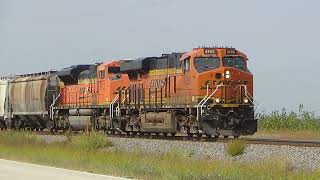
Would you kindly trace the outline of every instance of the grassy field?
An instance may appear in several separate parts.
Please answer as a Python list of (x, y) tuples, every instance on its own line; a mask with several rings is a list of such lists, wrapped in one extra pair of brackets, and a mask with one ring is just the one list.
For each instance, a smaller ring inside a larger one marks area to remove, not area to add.
[(260, 162), (247, 164), (243, 163), (205, 159), (200, 159), (190, 158), (188, 153), (181, 150), (174, 150), (168, 153), (155, 155), (138, 152), (122, 152), (113, 148), (109, 148), (113, 145), (109, 142), (101, 141), (102, 135), (98, 134), (77, 136), (68, 138), (68, 142), (64, 142), (48, 144), (38, 139), (33, 135), (20, 133), (6, 132), (0, 132), (0, 158), (34, 163), (65, 168), (103, 174), (142, 179), (319, 179), (320, 175), (320, 171), (314, 172), (306, 172), (294, 171), (290, 168), (290, 164), (285, 160), (280, 158), (268, 159)]
[(259, 123), (258, 132), (255, 136), (265, 136), (277, 138), (310, 139), (320, 139), (320, 117), (318, 117), (312, 112), (303, 109), (303, 105), (300, 105), (298, 112), (290, 111), (285, 110), (287, 109), (282, 109), (282, 111), (274, 111), (269, 114), (258, 114)]

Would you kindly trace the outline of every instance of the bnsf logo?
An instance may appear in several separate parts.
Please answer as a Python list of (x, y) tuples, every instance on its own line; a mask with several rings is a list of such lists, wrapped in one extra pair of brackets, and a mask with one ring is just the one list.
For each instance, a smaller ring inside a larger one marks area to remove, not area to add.
[(151, 80), (150, 85), (150, 87), (156, 88), (160, 88), (164, 87), (165, 83), (165, 79), (153, 79), (155, 80)]
[(80, 94), (87, 94), (89, 91), (89, 87), (84, 87), (80, 88)]

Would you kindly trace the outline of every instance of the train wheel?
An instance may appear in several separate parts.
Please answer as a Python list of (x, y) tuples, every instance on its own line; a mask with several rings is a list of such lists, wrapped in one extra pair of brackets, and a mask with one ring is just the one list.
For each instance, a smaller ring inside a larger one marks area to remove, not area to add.
[(234, 136), (234, 140), (235, 139), (239, 138), (239, 136)]
[(225, 135), (224, 138), (227, 139), (228, 137), (229, 136)]
[(144, 133), (144, 135), (146, 138), (150, 138), (151, 137), (151, 133)]
[(163, 136), (166, 137), (167, 137), (167, 133), (163, 133)]
[(174, 137), (176, 136), (176, 133), (171, 133), (171, 136)]
[(191, 138), (193, 137), (193, 133), (187, 133), (187, 135), (190, 139)]

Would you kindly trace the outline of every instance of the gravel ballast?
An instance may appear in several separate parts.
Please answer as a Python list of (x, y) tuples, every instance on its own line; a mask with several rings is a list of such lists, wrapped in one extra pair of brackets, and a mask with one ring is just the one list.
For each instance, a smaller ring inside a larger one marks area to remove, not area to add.
[(226, 144), (217, 142), (204, 142), (182, 141), (172, 141), (152, 139), (143, 139), (125, 138), (121, 138), (107, 137), (114, 144), (115, 148), (124, 151), (140, 151), (148, 153), (164, 153), (169, 152), (173, 150), (180, 150), (185, 152), (187, 156), (192, 156), (196, 158), (206, 158), (244, 162), (253, 162), (265, 159), (272, 158), (282, 158), (288, 161), (291, 168), (299, 170), (316, 170), (320, 169), (320, 147), (298, 147), (283, 145), (270, 145), (248, 144), (244, 154), (237, 156), (233, 157), (225, 153)]
[[(248, 144), (244, 154), (233, 157), (225, 153), (226, 144), (218, 142), (206, 142), (184, 141), (175, 141), (154, 139), (134, 138), (106, 137), (113, 143), (112, 149), (131, 152), (140, 151), (146, 153), (153, 153), (160, 154), (175, 151), (182, 152), (185, 156), (196, 158), (215, 159), (239, 162), (254, 162), (270, 158), (283, 159), (287, 161), (290, 167), (295, 170), (320, 170), (320, 147), (299, 147), (284, 145), (270, 145)], [(48, 142), (61, 141), (67, 138), (60, 136), (41, 136)]]

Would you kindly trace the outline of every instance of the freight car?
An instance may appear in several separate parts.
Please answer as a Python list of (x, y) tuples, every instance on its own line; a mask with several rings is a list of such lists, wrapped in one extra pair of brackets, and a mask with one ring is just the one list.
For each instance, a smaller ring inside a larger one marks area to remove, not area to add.
[(257, 122), (254, 118), (253, 89), (253, 76), (247, 66), (247, 56), (234, 48), (195, 48), (188, 53), (180, 53), (164, 54), (159, 57), (148, 57), (125, 61), (119, 60), (108, 63), (70, 67), (56, 73), (63, 83), (60, 87), (60, 97), (53, 111), (53, 124), (68, 123), (73, 130), (96, 129), (111, 132), (149, 134), (153, 133), (158, 134), (162, 133), (165, 137), (169, 132), (172, 136), (178, 133), (184, 133), (190, 136), (196, 135), (200, 136), (204, 134), (209, 137), (225, 136), (223, 137), (253, 134), (257, 129)]
[(1, 127), (8, 128), (19, 129), (42, 130), (46, 128), (49, 129), (55, 128), (53, 122), (50, 117), (50, 107), (53, 102), (55, 98), (59, 93), (59, 80), (54, 71), (46, 72), (20, 75), (4, 78), (0, 81), (0, 123)]
[(9, 79), (6, 77), (4, 77), (0, 79), (0, 127), (1, 129), (5, 129), (6, 127), (6, 119), (8, 118), (7, 109), (7, 99), (8, 93)]

